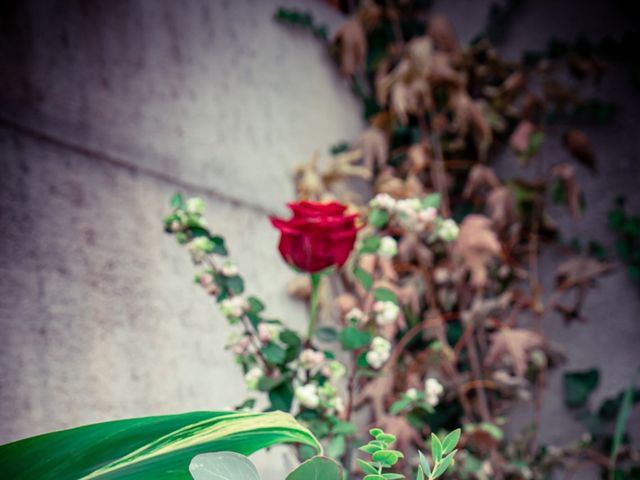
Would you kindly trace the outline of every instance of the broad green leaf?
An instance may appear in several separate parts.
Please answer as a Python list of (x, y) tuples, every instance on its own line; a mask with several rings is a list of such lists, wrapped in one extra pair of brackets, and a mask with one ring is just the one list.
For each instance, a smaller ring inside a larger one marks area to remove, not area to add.
[(341, 435), (337, 435), (332, 438), (326, 447), (326, 455), (331, 458), (337, 459), (341, 458), (345, 451), (346, 447), (345, 437)]
[(281, 364), (284, 362), (286, 354), (285, 350), (277, 344), (271, 342), (263, 346), (260, 350), (263, 355), (270, 364), (276, 365)]
[(228, 451), (248, 455), (260, 449), (282, 443), (302, 443), (313, 447), (319, 452), (323, 451), (320, 444), (310, 431), (301, 425), (290, 415), (280, 412), (263, 413), (249, 412), (194, 412), (182, 414), (138, 418), (101, 423), (37, 436), (0, 446), (0, 468), (3, 478), (37, 480), (89, 479), (137, 479), (187, 480), (191, 478), (188, 469), (191, 459), (201, 453)]
[(180, 209), (184, 207), (184, 201), (183, 197), (181, 193), (175, 193), (171, 198), (170, 204), (173, 209)]
[(341, 342), (342, 346), (345, 350), (356, 350), (363, 347), (367, 346), (371, 341), (371, 337), (369, 333), (364, 331), (360, 331), (357, 327), (352, 326), (346, 328), (341, 332), (340, 337)]
[(367, 253), (374, 253), (378, 252), (380, 245), (381, 241), (380, 237), (376, 236), (370, 236), (364, 239), (363, 239), (358, 252), (362, 254)]
[(343, 469), (337, 462), (329, 458), (320, 456), (316, 456), (300, 465), (286, 477), (286, 480), (343, 480)]
[(193, 458), (189, 466), (189, 471), (194, 480), (259, 480), (259, 475), (254, 465), (246, 456), (233, 452), (219, 452), (215, 453), (210, 453), (200, 454)]
[(568, 407), (579, 407), (583, 405), (587, 402), (589, 396), (595, 389), (598, 385), (599, 381), (599, 369), (589, 369), (591, 370), (568, 372), (564, 374), (564, 384), (565, 402)]

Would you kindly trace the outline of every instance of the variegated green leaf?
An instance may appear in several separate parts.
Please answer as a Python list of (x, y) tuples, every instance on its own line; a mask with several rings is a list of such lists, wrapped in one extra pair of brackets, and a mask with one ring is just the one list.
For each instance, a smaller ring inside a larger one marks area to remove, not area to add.
[(321, 446), (312, 433), (302, 426), (290, 415), (280, 412), (260, 413), (248, 412), (193, 412), (184, 414), (139, 418), (102, 423), (41, 435), (0, 446), (0, 468), (3, 478), (44, 480), (111, 479), (191, 479), (188, 468), (192, 458), (201, 453), (230, 451), (248, 455), (260, 449), (282, 443), (299, 443), (309, 445), (321, 452)]

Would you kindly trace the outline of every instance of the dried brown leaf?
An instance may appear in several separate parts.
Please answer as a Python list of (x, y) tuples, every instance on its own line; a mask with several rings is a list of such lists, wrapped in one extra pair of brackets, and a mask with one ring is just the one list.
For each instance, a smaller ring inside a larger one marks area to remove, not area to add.
[(490, 367), (495, 366), (496, 363), (505, 357), (509, 357), (512, 360), (514, 373), (519, 377), (523, 377), (526, 372), (527, 366), (528, 354), (532, 349), (544, 347), (545, 343), (544, 338), (539, 334), (531, 330), (503, 328), (491, 335), (491, 345), (489, 350), (485, 359), (485, 364)]
[(471, 273), (471, 283), (476, 287), (482, 287), (486, 284), (488, 276), (487, 269), (488, 264), (492, 257), (500, 255), (501, 247), (499, 242), (495, 233), (491, 228), (491, 220), (483, 215), (472, 214), (465, 217), (460, 227), (459, 235), (454, 246), (454, 252), (462, 257), (465, 267)]
[(555, 272), (557, 285), (559, 289), (567, 289), (576, 286), (589, 285), (598, 277), (610, 271), (612, 267), (609, 263), (583, 256), (575, 256), (559, 264)]
[(594, 170), (596, 169), (596, 158), (591, 144), (586, 134), (578, 129), (571, 129), (564, 133), (563, 138), (564, 144), (572, 155), (577, 159), (590, 168)]
[(358, 20), (352, 19), (343, 24), (336, 34), (335, 41), (339, 45), (340, 51), (340, 63), (342, 72), (346, 76), (351, 76), (365, 68), (367, 52), (367, 41), (363, 26)]

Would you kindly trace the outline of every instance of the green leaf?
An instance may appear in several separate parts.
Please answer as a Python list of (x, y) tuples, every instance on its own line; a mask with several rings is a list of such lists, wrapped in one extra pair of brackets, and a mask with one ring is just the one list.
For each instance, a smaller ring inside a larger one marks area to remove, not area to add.
[(244, 282), (241, 276), (234, 276), (225, 278), (225, 283), (227, 287), (232, 291), (234, 295), (238, 295), (244, 292)]
[(389, 216), (387, 211), (380, 209), (375, 208), (371, 210), (368, 219), (368, 223), (375, 228), (379, 228), (383, 227), (387, 224), (389, 220)]
[(274, 365), (278, 365), (283, 363), (285, 359), (286, 353), (284, 349), (275, 343), (269, 342), (260, 349), (261, 353), (270, 364)]
[(384, 477), (380, 474), (369, 474), (365, 476), (363, 480), (384, 480)]
[(353, 272), (355, 277), (365, 289), (365, 290), (369, 290), (373, 284), (373, 277), (366, 271), (360, 267), (356, 267)]
[(419, 466), (416, 478), (416, 480), (425, 480), (425, 475), (422, 466)]
[(326, 452), (327, 456), (336, 459), (340, 459), (344, 453), (346, 448), (345, 436), (339, 435), (333, 437), (330, 441), (326, 448)]
[(599, 381), (599, 369), (592, 369), (584, 371), (565, 372), (564, 377), (564, 384), (565, 402), (568, 407), (579, 407), (583, 405), (587, 402), (589, 396), (595, 389), (598, 385)]
[(127, 480), (147, 478), (160, 478), (168, 480), (190, 480), (188, 467), (192, 458), (201, 453), (227, 451), (248, 455), (260, 449), (282, 443), (300, 443), (312, 446), (320, 453), (323, 449), (310, 431), (301, 425), (290, 415), (280, 412), (265, 413), (247, 412), (194, 412), (182, 414), (138, 418), (101, 423), (37, 436), (0, 446), (0, 468), (3, 478), (49, 480), (72, 479), (110, 479)]
[(442, 458), (443, 449), (442, 444), (438, 436), (433, 433), (431, 435), (431, 443), (432, 455), (435, 462), (439, 463)]
[(428, 478), (431, 474), (431, 470), (429, 462), (421, 451), (418, 451), (419, 457), (419, 467)]
[(338, 333), (335, 328), (331, 327), (321, 327), (316, 330), (316, 337), (320, 340), (329, 343), (337, 341), (339, 338)]
[(376, 468), (368, 462), (365, 461), (361, 459), (357, 459), (357, 462), (360, 467), (365, 474), (377, 474), (378, 472)]
[(610, 455), (611, 469), (614, 469), (619, 449), (623, 439), (624, 434), (627, 428), (628, 421), (633, 404), (633, 399), (635, 391), (635, 375), (624, 395), (620, 409), (616, 420), (612, 444), (611, 457)]
[(270, 390), (268, 395), (271, 403), (271, 410), (278, 410), (284, 412), (290, 412), (294, 395), (294, 392), (290, 382), (284, 382)]
[(264, 303), (256, 297), (252, 296), (248, 297), (248, 299), (249, 305), (252, 313), (259, 313), (263, 311), (264, 311), (265, 307)]
[(356, 426), (353, 423), (345, 421), (338, 421), (338, 423), (333, 427), (332, 431), (334, 435), (343, 435), (347, 436), (356, 434), (358, 430)]
[(342, 330), (340, 335), (340, 339), (342, 347), (346, 350), (356, 350), (364, 347), (368, 345), (371, 341), (371, 337), (369, 333), (365, 331), (360, 331), (356, 326), (351, 326)]
[(342, 480), (344, 475), (342, 467), (335, 461), (326, 457), (317, 456), (305, 462), (300, 465), (286, 477), (286, 480), (311, 480), (315, 479), (322, 480)]
[(382, 475), (384, 479), (389, 480), (397, 480), (405, 478), (405, 476), (401, 474), (395, 473), (383, 473)]
[(392, 434), (384, 433), (383, 433), (376, 436), (376, 440), (387, 443), (388, 444), (394, 443), (396, 440), (396, 436)]
[(385, 432), (381, 429), (379, 428), (373, 428), (369, 430), (369, 434), (374, 437), (376, 437), (379, 435), (384, 433)]
[(392, 415), (396, 415), (406, 408), (407, 407), (412, 403), (412, 400), (408, 397), (406, 396), (399, 400), (398, 400), (392, 404), (388, 412)]
[(383, 288), (378, 288), (373, 291), (375, 301), (389, 301), (399, 305), (399, 301), (395, 293), (389, 289)]
[(359, 253), (377, 253), (379, 249), (381, 241), (380, 237), (376, 236), (370, 236), (363, 240), (359, 249)]
[(441, 194), (436, 192), (437, 193), (432, 193), (424, 197), (421, 201), (422, 207), (426, 209), (427, 208), (439, 208), (439, 207), (441, 203)]
[(301, 346), (302, 340), (298, 334), (295, 331), (286, 329), (280, 332), (278, 336), (283, 343), (292, 347), (296, 347)]
[(457, 445), (461, 435), (461, 429), (456, 429), (448, 434), (445, 438), (442, 443), (443, 449), (443, 454), (447, 454), (453, 450)]
[(372, 461), (379, 462), (387, 466), (392, 466), (396, 464), (399, 458), (403, 458), (403, 454), (401, 452), (393, 450), (380, 450), (372, 454)]
[(175, 193), (171, 198), (170, 203), (172, 208), (175, 209), (180, 209), (184, 208), (184, 201), (183, 197), (181, 193)]
[(233, 452), (220, 452), (216, 453), (210, 453), (200, 454), (193, 458), (189, 466), (189, 470), (194, 480), (259, 480), (259, 475), (255, 467), (247, 457)]
[(439, 462), (432, 475), (431, 478), (435, 479), (445, 473), (445, 472), (453, 462), (455, 454), (456, 454), (457, 450), (452, 451), (452, 452)]

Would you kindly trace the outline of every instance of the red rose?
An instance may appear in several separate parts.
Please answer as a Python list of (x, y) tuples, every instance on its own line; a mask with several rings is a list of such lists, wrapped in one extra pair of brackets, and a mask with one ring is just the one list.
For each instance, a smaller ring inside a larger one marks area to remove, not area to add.
[(324, 203), (303, 201), (287, 204), (293, 213), (293, 217), (288, 220), (270, 217), (272, 224), (281, 232), (281, 236), (278, 248), (285, 261), (301, 270), (311, 273), (317, 273), (331, 266), (341, 267), (346, 261), (353, 247), (358, 229), (355, 223), (356, 214), (345, 215), (346, 206), (336, 202)]

